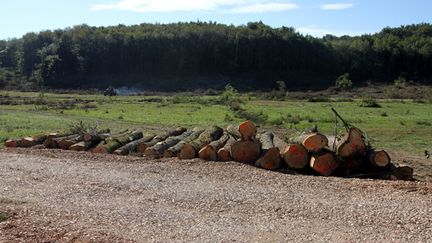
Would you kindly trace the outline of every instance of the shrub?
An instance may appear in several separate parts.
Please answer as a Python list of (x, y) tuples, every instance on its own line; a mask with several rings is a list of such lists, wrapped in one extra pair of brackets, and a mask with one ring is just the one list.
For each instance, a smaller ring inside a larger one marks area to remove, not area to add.
[(403, 76), (399, 76), (398, 78), (394, 80), (394, 85), (399, 88), (402, 88), (406, 86), (406, 82), (407, 82), (405, 78)]
[(335, 82), (336, 87), (343, 90), (348, 90), (352, 88), (352, 82), (349, 76), (349, 73), (345, 73), (337, 78)]
[(381, 106), (375, 99), (371, 98), (364, 98), (366, 99), (362, 99), (362, 101), (360, 105), (360, 107), (378, 108), (382, 107)]

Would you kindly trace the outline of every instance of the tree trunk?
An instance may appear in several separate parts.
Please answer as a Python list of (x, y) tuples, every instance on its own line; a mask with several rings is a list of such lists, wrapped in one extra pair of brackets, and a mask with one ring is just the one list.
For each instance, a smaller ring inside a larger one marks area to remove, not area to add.
[(336, 152), (336, 155), (342, 158), (361, 156), (364, 156), (366, 152), (366, 146), (364, 141), (362, 131), (357, 128), (353, 127), (349, 129), (347, 134), (341, 138), (336, 138), (332, 137), (329, 143), (329, 147)]
[(160, 135), (155, 136), (151, 141), (147, 142), (139, 143), (137, 147), (137, 151), (142, 154), (144, 154), (144, 153), (147, 148), (152, 146), (159, 142), (163, 141), (169, 137), (172, 136), (177, 136), (185, 132), (186, 130), (186, 128), (185, 128), (180, 127), (173, 130), (170, 130)]
[(96, 143), (91, 141), (83, 141), (76, 143), (70, 146), (69, 149), (69, 150), (78, 151), (86, 151), (90, 149), (92, 147), (96, 145)]
[(231, 148), (232, 144), (236, 142), (236, 139), (230, 134), (229, 133), (229, 137), (224, 146), (218, 150), (217, 155), (217, 160), (220, 161), (228, 161), (232, 160), (231, 153)]
[(370, 163), (374, 166), (378, 168), (383, 168), (389, 165), (391, 160), (389, 155), (388, 154), (388, 153), (383, 150), (377, 151), (372, 150), (368, 152), (368, 156), (367, 156)]
[(212, 142), (209, 144), (203, 147), (199, 152), (199, 158), (209, 161), (215, 161), (218, 159), (217, 154), (217, 153), (226, 143), (230, 136), (226, 133), (225, 133), (217, 140)]
[(171, 147), (175, 145), (189, 136), (195, 131), (200, 130), (197, 128), (192, 129), (194, 130), (184, 132), (183, 134), (176, 136), (168, 137), (166, 140), (159, 142), (152, 146), (147, 148), (144, 153), (144, 155), (150, 157), (157, 158), (161, 157), (166, 150)]
[(249, 140), (255, 140), (256, 132), (257, 134), (257, 129), (255, 125), (252, 121), (248, 120), (239, 125), (237, 128), (237, 126), (229, 125), (227, 128), (228, 133), (229, 133), (233, 136), (239, 138), (244, 141)]
[(204, 129), (197, 129), (189, 136), (175, 145), (169, 148), (163, 153), (163, 157), (167, 158), (176, 157), (180, 152), (182, 148), (185, 144), (190, 142), (198, 138), (204, 131)]
[(90, 132), (83, 134), (83, 141), (88, 142), (93, 141), (91, 142), (98, 143), (103, 140), (109, 137), (110, 131), (110, 129), (105, 129), (97, 132)]
[(82, 135), (75, 135), (71, 137), (65, 137), (61, 139), (58, 140), (57, 143), (60, 149), (67, 150), (73, 145), (81, 141), (82, 141)]
[(234, 161), (245, 163), (249, 163), (251, 164), (255, 162), (258, 158), (260, 156), (261, 148), (259, 142), (255, 141), (245, 140), (247, 141), (237, 141), (232, 144), (231, 149), (231, 155)]
[(10, 139), (4, 142), (5, 147), (19, 147), (19, 143), (20, 139)]
[(100, 144), (95, 148), (91, 152), (98, 153), (111, 153), (122, 146), (132, 141), (142, 138), (143, 136), (142, 132), (134, 131), (131, 133), (121, 135), (117, 137), (110, 137), (107, 139), (105, 144)]
[(325, 151), (322, 151), (318, 154), (312, 155), (311, 159), (310, 160), (310, 166), (313, 170), (319, 174), (324, 176), (328, 176), (338, 167), (338, 163), (336, 157), (335, 157), (333, 152), (327, 151), (323, 150)]
[(66, 140), (74, 138), (79, 135), (77, 134), (74, 134), (70, 135), (63, 136), (52, 138), (47, 138), (43, 143), (44, 147), (47, 148), (59, 148), (58, 142), (64, 140)]
[(198, 138), (188, 143), (184, 144), (179, 153), (178, 156), (179, 159), (189, 159), (196, 158), (198, 155), (199, 150), (213, 141), (219, 139), (223, 133), (223, 129), (217, 126), (212, 126), (204, 131), (204, 132), (200, 134)]
[(308, 151), (313, 153), (317, 153), (327, 146), (328, 142), (328, 140), (326, 136), (321, 134), (322, 133), (311, 133), (313, 134), (308, 133), (304, 133), (293, 140), (297, 143), (298, 143), (302, 144), (307, 150)]
[(239, 131), (239, 127), (235, 125), (231, 124), (229, 125), (228, 125), (226, 129), (229, 134), (236, 139), (240, 139), (241, 137), (241, 135)]
[(389, 179), (392, 180), (413, 180), (413, 173), (415, 171), (411, 167), (403, 165), (398, 166), (392, 165), (391, 173), (390, 174)]
[(255, 162), (255, 166), (266, 169), (271, 170), (279, 169), (281, 166), (280, 162), (281, 158), (279, 148), (274, 146), (273, 140), (274, 136), (273, 133), (269, 132), (264, 132), (266, 133), (262, 133), (259, 140), (262, 146), (261, 157)]
[(139, 144), (145, 143), (150, 141), (157, 135), (153, 134), (146, 134), (141, 138), (137, 140), (131, 142), (115, 150), (113, 153), (119, 155), (129, 155), (129, 154), (134, 152), (137, 151), (137, 148)]

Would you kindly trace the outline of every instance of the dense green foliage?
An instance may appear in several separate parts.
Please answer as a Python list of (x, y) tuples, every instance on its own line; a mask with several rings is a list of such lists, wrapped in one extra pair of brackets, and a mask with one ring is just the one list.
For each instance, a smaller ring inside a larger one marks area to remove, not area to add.
[(229, 82), (241, 90), (254, 89), (274, 89), (278, 87), (277, 80), (286, 81), (288, 89), (295, 87), (323, 87), (334, 85), (336, 77), (348, 72), (355, 85), (365, 81), (379, 82), (392, 82), (399, 77), (420, 82), (430, 82), (432, 75), (432, 24), (409, 25), (396, 28), (386, 28), (377, 34), (354, 37), (337, 37), (328, 35), (322, 38), (301, 35), (292, 28), (272, 28), (260, 22), (255, 22), (240, 26), (198, 22), (194, 23), (162, 24), (144, 24), (131, 26), (93, 27), (81, 25), (68, 29), (25, 34), (22, 38), (0, 41), (0, 86), (15, 82), (17, 86), (27, 83), (59, 88), (98, 87), (129, 85), (142, 86), (148, 89), (173, 90), (184, 89), (211, 88), (221, 89)]

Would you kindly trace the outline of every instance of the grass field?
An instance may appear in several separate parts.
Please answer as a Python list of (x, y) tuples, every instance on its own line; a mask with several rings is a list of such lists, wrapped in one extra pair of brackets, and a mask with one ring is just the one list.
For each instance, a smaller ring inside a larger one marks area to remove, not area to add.
[[(222, 126), (231, 123), (237, 123), (245, 119), (234, 110), (220, 101), (220, 96), (192, 96), (188, 94), (178, 94), (174, 96), (120, 96), (111, 98), (98, 95), (40, 93), (0, 91), (0, 142), (10, 138), (18, 137), (50, 131), (64, 130), (80, 121), (90, 124), (98, 124), (102, 128), (107, 127), (116, 130), (132, 127), (147, 129), (155, 129), (161, 127), (190, 126), (205, 126), (213, 123)], [(239, 97), (244, 102), (243, 109), (251, 112), (253, 117), (257, 117), (262, 127), (269, 127), (286, 128), (286, 132), (299, 131), (317, 125), (319, 130), (326, 133), (332, 133), (335, 128), (335, 117), (331, 111), (331, 107), (335, 108), (347, 121), (365, 131), (375, 146), (386, 149), (402, 149), (414, 153), (420, 153), (426, 149), (431, 151), (432, 131), (432, 104), (428, 102), (415, 102), (411, 100), (378, 100), (379, 107), (361, 107), (363, 100), (326, 100), (319, 102), (310, 102), (306, 100), (291, 100), (277, 101), (261, 99), (249, 94)]]

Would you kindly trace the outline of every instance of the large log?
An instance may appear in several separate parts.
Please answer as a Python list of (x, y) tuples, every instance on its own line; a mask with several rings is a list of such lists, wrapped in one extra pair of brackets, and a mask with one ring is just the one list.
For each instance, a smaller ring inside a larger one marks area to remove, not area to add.
[(107, 138), (105, 144), (100, 144), (92, 150), (92, 152), (97, 153), (111, 153), (122, 146), (132, 141), (139, 139), (143, 137), (143, 133), (138, 131), (133, 131), (133, 132), (118, 136), (112, 137)]
[[(83, 134), (83, 141), (88, 142), (92, 141), (90, 142), (98, 143), (103, 140), (107, 138), (108, 137), (110, 133), (110, 129), (105, 129), (95, 132), (87, 132)], [(127, 132), (123, 132), (123, 134), (125, 133)]]
[(6, 140), (4, 143), (4, 146), (7, 147), (19, 147), (19, 143), (21, 139), (8, 139), (10, 140)]
[(168, 158), (176, 157), (180, 152), (182, 148), (185, 144), (190, 142), (198, 138), (204, 131), (204, 129), (197, 129), (189, 136), (175, 145), (171, 147), (164, 151), (163, 156), (163, 157)]
[(261, 157), (255, 162), (255, 166), (266, 169), (271, 170), (279, 169), (281, 166), (281, 157), (280, 152), (278, 147), (275, 147), (273, 140), (274, 136), (273, 133), (269, 132), (265, 132), (260, 135), (260, 136), (259, 140), (261, 144)]
[(229, 134), (225, 133), (217, 140), (212, 142), (201, 149), (198, 154), (199, 154), (199, 158), (204, 160), (211, 161), (215, 161), (218, 159), (218, 155), (217, 153), (226, 143), (230, 136)]
[(66, 137), (57, 141), (57, 143), (60, 149), (67, 150), (73, 145), (77, 143), (82, 141), (82, 135), (75, 135), (71, 137)]
[(189, 159), (196, 158), (198, 155), (199, 150), (213, 141), (219, 139), (223, 133), (223, 129), (217, 126), (211, 126), (202, 133), (200, 134), (198, 138), (188, 143), (185, 143), (181, 149), (178, 155), (179, 160), (180, 159)]
[(312, 155), (310, 161), (310, 167), (316, 172), (321, 175), (325, 176), (329, 176), (333, 171), (337, 169), (338, 165), (338, 162), (333, 152), (324, 150), (320, 152), (320, 153)]
[(388, 153), (383, 150), (378, 151), (372, 150), (368, 152), (367, 156), (370, 163), (374, 166), (378, 168), (383, 168), (388, 166), (389, 165), (391, 160), (389, 155), (388, 154)]
[(145, 143), (151, 141), (156, 135), (152, 133), (147, 134), (143, 135), (143, 137), (137, 140), (131, 142), (115, 150), (113, 153), (119, 155), (127, 155), (136, 151), (139, 144)]
[(413, 180), (413, 175), (414, 171), (413, 168), (405, 165), (400, 165), (396, 166), (392, 164), (391, 167), (391, 172), (388, 178), (388, 179), (393, 180)]
[(307, 150), (308, 151), (313, 153), (317, 153), (327, 146), (328, 142), (328, 140), (326, 136), (320, 133), (303, 133), (303, 134), (299, 136), (294, 139), (295, 143), (299, 143), (303, 145)]
[(169, 137), (166, 140), (159, 142), (152, 146), (147, 148), (144, 153), (145, 156), (149, 157), (158, 158), (162, 156), (165, 151), (166, 150), (171, 147), (190, 136), (194, 131), (197, 131), (201, 129), (197, 128), (194, 128), (193, 130), (184, 132), (181, 135)]
[(274, 135), (273, 141), (274, 145), (279, 148), (282, 159), (288, 166), (289, 167), (293, 169), (302, 169), (306, 168), (309, 162), (309, 157), (308, 152), (305, 147), (301, 144), (288, 144), (278, 137)]
[(46, 134), (42, 134), (40, 135), (36, 135), (28, 137), (25, 137), (20, 140), (19, 139), (18, 146), (21, 147), (27, 148), (32, 147), (36, 145), (41, 144), (46, 140), (47, 136)]
[(329, 137), (329, 148), (334, 151), (335, 151), (337, 156), (343, 158), (360, 156), (364, 156), (366, 153), (366, 146), (364, 141), (362, 131), (357, 128), (353, 127), (348, 130), (348, 133), (341, 138)]
[(228, 139), (223, 147), (218, 150), (217, 155), (217, 160), (220, 161), (228, 161), (232, 160), (231, 153), (231, 148), (232, 144), (236, 142), (237, 140), (230, 134)]
[(92, 141), (81, 141), (79, 142), (74, 144), (69, 147), (69, 150), (78, 151), (86, 151), (90, 149), (91, 148), (96, 145), (96, 143)]
[(261, 148), (260, 143), (256, 141), (247, 140), (245, 141), (237, 141), (232, 144), (231, 149), (231, 156), (234, 161), (253, 164), (258, 158), (260, 155)]
[(152, 140), (147, 142), (139, 143), (137, 147), (137, 151), (142, 154), (144, 153), (147, 148), (152, 146), (159, 142), (163, 141), (166, 139), (171, 136), (177, 136), (185, 132), (187, 129), (182, 127), (178, 127), (178, 128), (171, 130), (165, 132), (159, 135), (155, 136)]
[(62, 140), (66, 140), (71, 139), (79, 135), (77, 134), (69, 134), (71, 135), (66, 135), (53, 138), (47, 138), (43, 143), (44, 147), (47, 148), (59, 148), (58, 142)]
[(240, 126), (235, 126), (231, 125), (227, 127), (227, 131), (233, 136), (239, 138), (244, 141), (249, 140), (255, 140), (256, 132), (257, 134), (257, 129), (255, 125), (252, 121), (248, 120), (238, 125)]

